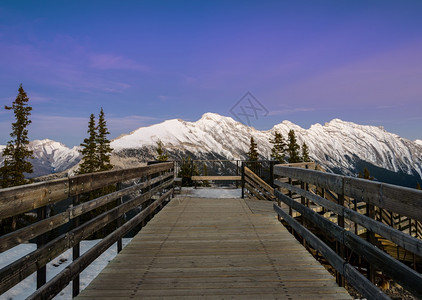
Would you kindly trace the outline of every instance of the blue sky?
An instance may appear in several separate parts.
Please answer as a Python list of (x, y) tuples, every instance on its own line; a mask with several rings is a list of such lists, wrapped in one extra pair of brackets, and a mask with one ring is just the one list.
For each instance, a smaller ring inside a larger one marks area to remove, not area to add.
[[(324, 123), (336, 118), (363, 124), (382, 126), (387, 130), (413, 140), (422, 137), (422, 1), (357, 0), (271, 1), (16, 1), (1, 0), (0, 5), (0, 106), (12, 104), (21, 82), (29, 97), (33, 112), (29, 129), (30, 139), (50, 138), (71, 146), (80, 144), (85, 136), (89, 115), (104, 109), (112, 138), (141, 127), (173, 118), (195, 121), (204, 113), (213, 112), (231, 116), (237, 103), (249, 91), (268, 112), (250, 120), (257, 129), (268, 129), (286, 119), (306, 128), (315, 123)], [(5, 144), (10, 138), (12, 112), (0, 109), (0, 144)]]

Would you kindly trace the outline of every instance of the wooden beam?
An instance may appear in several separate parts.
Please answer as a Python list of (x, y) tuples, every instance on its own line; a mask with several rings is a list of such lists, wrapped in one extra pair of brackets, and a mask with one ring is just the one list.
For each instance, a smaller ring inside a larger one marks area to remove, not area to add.
[(194, 181), (206, 181), (204, 180), (213, 181), (225, 181), (223, 180), (231, 181), (236, 180), (234, 181), (239, 181), (241, 180), (241, 176), (193, 176), (190, 178)]

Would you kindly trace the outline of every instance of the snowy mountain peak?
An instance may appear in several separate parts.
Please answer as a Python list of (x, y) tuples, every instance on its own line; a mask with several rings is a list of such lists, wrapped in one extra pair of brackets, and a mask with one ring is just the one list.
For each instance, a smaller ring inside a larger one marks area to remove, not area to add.
[[(309, 129), (305, 129), (289, 121), (284, 121), (276, 125), (270, 130), (260, 131), (252, 127), (247, 126), (230, 118), (213, 113), (205, 113), (197, 122), (188, 122), (175, 119), (147, 127), (140, 128), (131, 134), (115, 140), (111, 145), (117, 153), (121, 150), (128, 149), (139, 149), (138, 153), (144, 153), (150, 159), (154, 158), (156, 142), (160, 139), (168, 151), (179, 156), (185, 153), (190, 153), (199, 159), (245, 159), (252, 135), (258, 145), (258, 151), (262, 158), (270, 159), (270, 150), (272, 146), (269, 141), (273, 136), (275, 130), (279, 131), (286, 140), (290, 129), (295, 130), (297, 141), (301, 146), (305, 141), (309, 148), (311, 158), (318, 162), (330, 170), (340, 170), (345, 173), (352, 174), (350, 170), (355, 170), (357, 162), (364, 161), (379, 167), (395, 172), (399, 171), (411, 175), (415, 173), (422, 175), (422, 147), (414, 142), (402, 138), (379, 127), (362, 125), (335, 119), (323, 125), (319, 124), (312, 125)], [(150, 147), (148, 151), (139, 152), (143, 147)]]
[(417, 139), (416, 141), (415, 139), (415, 143), (421, 146), (422, 146), (422, 140)]

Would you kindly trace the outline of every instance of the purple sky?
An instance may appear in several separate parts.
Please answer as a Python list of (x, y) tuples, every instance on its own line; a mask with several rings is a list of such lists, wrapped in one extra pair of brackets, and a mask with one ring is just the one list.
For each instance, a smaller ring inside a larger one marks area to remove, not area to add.
[(0, 8), (0, 144), (6, 144), (9, 138), (13, 113), (2, 108), (12, 104), (21, 82), (30, 99), (33, 110), (29, 131), (30, 139), (50, 138), (71, 146), (80, 144), (85, 136), (89, 115), (104, 109), (112, 138), (141, 127), (173, 118), (195, 121), (205, 112), (214, 112), (229, 116), (237, 109), (248, 106), (242, 96), (249, 91), (269, 113), (249, 120), (257, 129), (268, 129), (286, 119), (306, 128), (315, 123), (324, 123), (336, 118), (361, 124), (377, 125), (411, 140), (422, 138), (422, 1), (357, 0), (305, 1), (39, 1), (17, 1), (1, 0)]

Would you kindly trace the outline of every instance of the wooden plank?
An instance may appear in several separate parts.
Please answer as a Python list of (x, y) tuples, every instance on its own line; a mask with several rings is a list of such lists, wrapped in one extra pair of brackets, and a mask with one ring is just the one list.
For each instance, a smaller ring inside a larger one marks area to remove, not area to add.
[(285, 298), (298, 299), (319, 297), (329, 299), (351, 299), (344, 289), (337, 286), (333, 278), (287, 231), (273, 215), (253, 214), (242, 199), (217, 199), (176, 197), (134, 238), (78, 297), (82, 298), (99, 299), (103, 297), (130, 297), (134, 298), (157, 297), (203, 297), (255, 299), (260, 298)]
[(420, 190), (403, 187), (382, 183), (357, 178), (345, 177), (344, 188), (345, 194), (356, 199), (362, 200), (368, 203), (388, 210), (400, 214), (400, 215), (410, 217), (419, 221), (422, 221), (422, 191)]
[(418, 298), (422, 298), (422, 275), (392, 257), (373, 245), (352, 233), (345, 231), (344, 233), (345, 245), (354, 251), (381, 270), (393, 279), (400, 283), (404, 287), (414, 293)]
[(265, 190), (253, 180), (246, 176), (244, 178), (249, 187), (248, 189), (251, 189), (255, 191), (260, 197), (257, 197), (261, 200), (273, 200), (266, 190)]
[(24, 213), (49, 204), (52, 204), (61, 200), (67, 199), (69, 196), (69, 181), (66, 177), (65, 179), (60, 179), (47, 182), (43, 182), (8, 188), (4, 189), (0, 189), (0, 219), (3, 219), (12, 216)]
[(390, 240), (407, 250), (420, 256), (422, 256), (422, 240), (413, 237), (389, 226), (388, 226), (343, 206), (334, 203), (321, 197), (286, 183), (275, 180), (275, 184), (283, 188), (286, 188), (311, 200), (315, 203), (334, 212), (338, 215), (345, 217)]
[(324, 172), (306, 169), (298, 168), (285, 167), (281, 165), (276, 165), (274, 168), (274, 174), (279, 176), (283, 176), (291, 178), (298, 179), (312, 185), (318, 186), (318, 187), (330, 190), (338, 194), (343, 194), (343, 176), (338, 175)]
[(67, 233), (60, 236), (38, 249), (5, 267), (0, 270), (0, 278), (2, 278), (0, 285), (0, 293), (4, 292), (37, 270), (68, 249), (72, 247), (85, 238), (87, 238), (93, 233), (97, 231), (116, 219), (123, 214), (145, 202), (154, 194), (161, 189), (172, 184), (172, 179), (161, 185), (152, 189), (152, 190), (120, 205), (92, 219)]
[(259, 185), (268, 193), (273, 195), (274, 193), (274, 188), (273, 188), (269, 185), (257, 175), (249, 169), (250, 168), (245, 167), (245, 175), (249, 177)]
[(119, 182), (153, 174), (158, 172), (162, 172), (173, 168), (173, 162), (163, 163), (147, 166), (123, 170), (115, 170), (90, 174), (78, 175), (73, 177), (31, 184), (3, 189), (0, 189), (0, 219), (2, 219), (30, 211), (48, 204), (52, 204), (84, 192), (87, 192)]
[(261, 200), (267, 200), (266, 198), (257, 191), (256, 191), (254, 187), (247, 182), (245, 182), (245, 188), (258, 199)]
[[(274, 204), (274, 210), (286, 221), (316, 250), (320, 252), (335, 269), (349, 281), (349, 283), (353, 283), (353, 286), (365, 295), (369, 296), (372, 295), (379, 295), (378, 299), (390, 299), (385, 294), (369, 281), (366, 277), (362, 276), (351, 266), (347, 263), (339, 256), (334, 251), (311, 232), (304, 227), (288, 214), (281, 210), (278, 206)], [(283, 194), (277, 194), (276, 190), (277, 197)], [(295, 202), (295, 204), (302, 205), (296, 202)]]
[(222, 181), (226, 180), (229, 181), (234, 180), (238, 181), (241, 180), (241, 176), (193, 176), (190, 178), (194, 181), (198, 181), (202, 180), (202, 181), (206, 180), (211, 181)]
[(93, 247), (88, 250), (81, 256), (75, 260), (51, 280), (44, 285), (30, 296), (26, 299), (51, 299), (56, 295), (64, 288), (68, 285), (68, 283), (76, 277), (98, 257), (119, 239), (136, 226), (150, 214), (167, 198), (172, 194), (172, 189), (164, 194), (145, 209), (143, 210), (126, 223), (103, 239)]
[(101, 206), (105, 205), (121, 197), (128, 195), (133, 192), (174, 176), (172, 173), (164, 175), (159, 176), (149, 181), (138, 184), (86, 202), (67, 210), (64, 212), (25, 227), (0, 237), (0, 253), (5, 251), (19, 244), (27, 241), (58, 227), (81, 215)]

